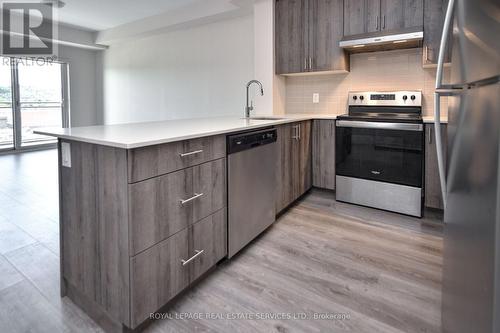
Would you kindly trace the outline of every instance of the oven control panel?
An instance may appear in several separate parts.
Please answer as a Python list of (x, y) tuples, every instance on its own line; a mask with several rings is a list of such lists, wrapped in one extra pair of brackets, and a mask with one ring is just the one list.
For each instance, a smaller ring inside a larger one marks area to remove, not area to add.
[(350, 92), (348, 97), (349, 99), (348, 106), (404, 106), (421, 107), (422, 103), (422, 95), (421, 91), (402, 91), (382, 92), (373, 91), (369, 92)]

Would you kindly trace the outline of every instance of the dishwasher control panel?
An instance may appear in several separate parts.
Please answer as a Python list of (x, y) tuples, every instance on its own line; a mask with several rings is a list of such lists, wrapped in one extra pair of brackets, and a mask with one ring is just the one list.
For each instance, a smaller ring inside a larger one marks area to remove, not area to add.
[(276, 128), (270, 128), (261, 130), (230, 135), (227, 138), (227, 153), (231, 154), (250, 149), (260, 146), (276, 142), (277, 138), (277, 132)]

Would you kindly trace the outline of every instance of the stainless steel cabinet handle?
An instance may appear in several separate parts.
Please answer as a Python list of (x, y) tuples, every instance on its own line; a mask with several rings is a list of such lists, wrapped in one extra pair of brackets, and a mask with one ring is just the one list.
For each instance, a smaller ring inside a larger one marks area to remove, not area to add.
[(301, 126), (299, 125), (297, 125), (298, 133), (298, 138), (300, 141), (301, 137)]
[(312, 59), (313, 58), (309, 57), (309, 69), (312, 70)]
[(304, 61), (304, 70), (307, 70), (307, 59), (305, 56)]
[(375, 175), (379, 175), (382, 173), (380, 171), (372, 170), (371, 169), (371, 173)]
[(431, 144), (432, 142), (432, 130), (431, 126), (428, 126), (428, 143)]
[(293, 128), (293, 134), (292, 139), (297, 140), (298, 140), (298, 126), (294, 125)]
[(386, 27), (386, 17), (384, 14), (383, 21), (383, 29), (382, 27), (383, 31)]
[(185, 157), (201, 153), (204, 151), (202, 150), (195, 150), (197, 151), (186, 152), (188, 153), (183, 153), (179, 154), (180, 156), (181, 157)]
[(376, 19), (376, 30), (379, 30), (379, 17), (377, 14)]
[(180, 202), (182, 206), (183, 205), (192, 201), (198, 198), (199, 198), (205, 194), (203, 193), (196, 194), (195, 192), (195, 195), (193, 197), (183, 200), (181, 198)]
[(196, 258), (204, 253), (204, 250), (195, 250), (195, 255), (188, 259), (187, 260), (181, 259), (182, 266), (184, 266), (188, 264), (194, 260)]

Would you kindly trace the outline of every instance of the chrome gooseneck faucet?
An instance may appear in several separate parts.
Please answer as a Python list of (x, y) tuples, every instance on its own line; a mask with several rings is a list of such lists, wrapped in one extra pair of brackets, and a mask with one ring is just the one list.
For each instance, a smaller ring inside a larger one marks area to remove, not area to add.
[(265, 95), (264, 94), (264, 92), (262, 84), (257, 80), (252, 80), (248, 82), (246, 86), (246, 100), (245, 117), (248, 118), (250, 117), (250, 112), (254, 109), (253, 106), (253, 102), (251, 101), (249, 101), (249, 89), (252, 84), (254, 84), (254, 83), (259, 85), (260, 89), (261, 96)]

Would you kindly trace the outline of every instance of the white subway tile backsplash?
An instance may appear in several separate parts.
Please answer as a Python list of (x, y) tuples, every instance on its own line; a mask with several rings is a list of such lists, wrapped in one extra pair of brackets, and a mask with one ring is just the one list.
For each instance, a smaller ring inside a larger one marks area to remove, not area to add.
[[(435, 78), (436, 69), (423, 69), (422, 64), (422, 49), (410, 49), (370, 53), (355, 54), (351, 55), (351, 70), (350, 74), (330, 75), (321, 75), (286, 77), (286, 113), (315, 113), (344, 114), (347, 109), (347, 95), (349, 91), (372, 90), (421, 90), (423, 94), (423, 116), (433, 115), (433, 105)], [(443, 116), (447, 115), (447, 100), (443, 97), (441, 105)], [(313, 103), (312, 93), (320, 93), (320, 103)], [(445, 81), (449, 78), (450, 70), (445, 68)]]

